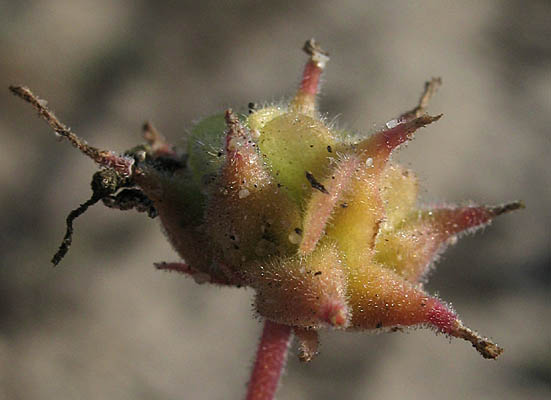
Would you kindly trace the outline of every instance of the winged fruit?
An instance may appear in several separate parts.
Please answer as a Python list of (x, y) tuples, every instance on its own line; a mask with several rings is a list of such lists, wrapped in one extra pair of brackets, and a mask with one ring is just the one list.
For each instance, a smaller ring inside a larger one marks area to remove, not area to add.
[[(300, 342), (300, 358), (307, 362), (317, 353), (318, 331), (327, 328), (346, 330), (385, 330), (422, 325), (453, 337), (465, 338), (486, 358), (497, 358), (503, 349), (465, 326), (450, 306), (423, 290), (423, 283), (436, 258), (456, 237), (489, 224), (494, 217), (523, 206), (520, 201), (498, 206), (446, 206), (428, 209), (417, 204), (417, 179), (412, 171), (390, 161), (391, 155), (400, 145), (412, 139), (415, 132), (441, 118), (426, 114), (427, 102), (441, 82), (437, 78), (428, 82), (417, 107), (388, 123), (386, 128), (370, 136), (353, 136), (332, 127), (318, 112), (316, 100), (321, 76), (329, 57), (314, 41), (310, 39), (303, 48), (309, 56), (298, 91), (290, 102), (260, 107), (250, 104), (248, 115), (241, 115), (229, 110), (199, 122), (192, 130), (184, 147), (172, 146), (148, 123), (144, 128), (146, 142), (122, 155), (96, 149), (86, 144), (59, 122), (37, 97), (24, 87), (11, 87), (13, 92), (31, 103), (57, 132), (103, 167), (93, 178), (93, 197), (69, 215), (67, 234), (53, 261), (57, 265), (71, 243), (72, 221), (90, 205), (101, 200), (106, 206), (122, 209), (136, 208), (160, 219), (163, 230), (183, 261), (156, 264), (159, 269), (176, 271), (190, 275), (197, 281), (229, 286), (248, 287), (254, 289), (256, 312), (268, 321), (262, 343), (280, 343), (276, 353), (284, 358), (290, 330), (294, 331)], [(263, 361), (261, 348), (257, 362), (279, 368), (268, 359)], [(269, 336), (280, 329), (280, 342)], [(255, 383), (254, 373), (249, 390)]]

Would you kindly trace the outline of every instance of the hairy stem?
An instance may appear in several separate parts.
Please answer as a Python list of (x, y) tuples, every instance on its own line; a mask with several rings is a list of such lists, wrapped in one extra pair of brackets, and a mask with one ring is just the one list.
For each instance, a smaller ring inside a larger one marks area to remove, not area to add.
[(101, 150), (95, 147), (89, 145), (82, 139), (75, 134), (64, 124), (46, 107), (47, 102), (34, 94), (29, 88), (22, 86), (10, 86), (9, 88), (12, 93), (32, 105), (38, 112), (40, 117), (44, 119), (57, 134), (65, 138), (77, 149), (100, 165), (107, 168), (112, 168), (118, 172), (122, 177), (131, 177), (135, 160), (132, 157), (120, 156), (110, 151)]
[(287, 355), (289, 344), (291, 340), (291, 327), (266, 320), (263, 331), (251, 377), (248, 385), (247, 400), (270, 400), (274, 398), (282, 372), (286, 362)]

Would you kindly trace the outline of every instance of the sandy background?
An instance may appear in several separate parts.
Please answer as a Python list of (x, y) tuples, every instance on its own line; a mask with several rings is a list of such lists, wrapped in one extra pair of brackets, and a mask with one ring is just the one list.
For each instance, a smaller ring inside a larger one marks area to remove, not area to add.
[(299, 48), (312, 35), (333, 55), (325, 77), (321, 107), (350, 129), (367, 133), (414, 105), (426, 78), (442, 75), (445, 84), (432, 103), (431, 112), (446, 116), (417, 137), (397, 158), (419, 172), (425, 201), (497, 203), (524, 198), (528, 209), (502, 217), (482, 233), (466, 238), (446, 253), (428, 288), (453, 304), (467, 324), (492, 337), (507, 350), (497, 362), (483, 360), (466, 342), (438, 337), (426, 330), (376, 336), (335, 332), (323, 335), (322, 355), (309, 365), (302, 365), (292, 355), (278, 399), (545, 399), (551, 394), (550, 245), (551, 2), (547, 1), (386, 1), (200, 2), (106, 1), (0, 1), (0, 255), (0, 399), (242, 399), (261, 324), (251, 316), (251, 291), (209, 288), (180, 276), (154, 271), (153, 262), (177, 260), (155, 222), (133, 212), (122, 213), (97, 206), (76, 222), (75, 244), (60, 267), (52, 270), (49, 261), (64, 234), (64, 219), (68, 212), (89, 196), (89, 181), (95, 166), (65, 143), (59, 143), (29, 107), (9, 94), (7, 85), (22, 82), (46, 99), (61, 119), (94, 145), (123, 151), (140, 141), (140, 124), (148, 118), (173, 141), (184, 137), (192, 121), (230, 106), (243, 111), (249, 101), (277, 100), (293, 94), (305, 59)]

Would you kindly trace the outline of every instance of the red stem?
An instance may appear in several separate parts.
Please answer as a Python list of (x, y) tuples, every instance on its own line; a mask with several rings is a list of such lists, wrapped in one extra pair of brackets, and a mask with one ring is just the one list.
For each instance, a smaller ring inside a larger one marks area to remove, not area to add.
[(248, 385), (247, 400), (272, 400), (276, 392), (281, 374), (285, 365), (289, 345), (291, 338), (291, 327), (266, 320), (260, 343), (257, 352), (256, 358), (251, 377)]

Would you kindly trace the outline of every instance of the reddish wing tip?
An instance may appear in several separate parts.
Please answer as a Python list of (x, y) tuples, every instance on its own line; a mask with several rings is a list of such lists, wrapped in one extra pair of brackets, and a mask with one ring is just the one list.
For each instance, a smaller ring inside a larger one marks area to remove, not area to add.
[(489, 339), (481, 336), (477, 333), (469, 328), (465, 327), (455, 314), (443, 304), (438, 302), (435, 302), (430, 309), (427, 316), (430, 323), (436, 327), (440, 332), (448, 334), (451, 336), (461, 338), (472, 343), (473, 347), (486, 359), (495, 359), (503, 353), (503, 349)]
[(358, 144), (358, 151), (364, 159), (372, 159), (376, 171), (380, 171), (387, 161), (390, 155), (398, 146), (411, 139), (411, 135), (418, 129), (428, 125), (440, 119), (443, 114), (435, 116), (430, 116), (426, 114), (418, 118), (397, 125), (389, 129), (380, 131)]
[(340, 328), (344, 328), (348, 325), (349, 319), (349, 314), (347, 305), (343, 302), (334, 300), (321, 306), (320, 313), (320, 319), (322, 320), (331, 326)]

